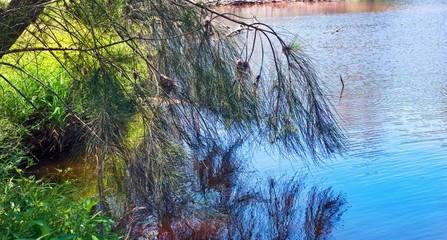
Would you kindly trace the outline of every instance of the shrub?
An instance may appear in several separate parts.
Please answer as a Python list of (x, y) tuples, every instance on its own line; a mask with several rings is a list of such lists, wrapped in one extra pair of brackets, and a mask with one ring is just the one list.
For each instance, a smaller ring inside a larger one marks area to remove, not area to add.
[(2, 179), (1, 190), (3, 194), (0, 197), (0, 239), (21, 239), (25, 238), (42, 239), (97, 239), (100, 235), (100, 230), (103, 224), (110, 230), (112, 222), (108, 219), (101, 217), (99, 213), (93, 213), (92, 209), (96, 205), (98, 201), (91, 198), (88, 198), (80, 202), (76, 201), (74, 191), (73, 183), (69, 182), (65, 182), (61, 184), (55, 184), (36, 179), (33, 177), (17, 177), (8, 179)]

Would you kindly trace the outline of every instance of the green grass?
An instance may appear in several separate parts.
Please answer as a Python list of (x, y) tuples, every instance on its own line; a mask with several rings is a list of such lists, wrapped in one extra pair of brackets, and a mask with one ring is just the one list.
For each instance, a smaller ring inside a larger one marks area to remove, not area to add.
[[(108, 117), (105, 121), (118, 121), (111, 127), (116, 128), (124, 125), (125, 121), (122, 113), (131, 114), (132, 109), (121, 90), (122, 86), (112, 83), (117, 80), (105, 75), (95, 75), (95, 61), (87, 57), (70, 64), (61, 64), (61, 59), (68, 57), (77, 58), (77, 56), (65, 56), (61, 53), (51, 54), (47, 52), (41, 53), (27, 52), (3, 56), (2, 62), (20, 67), (21, 70), (0, 64), (0, 72), (5, 79), (0, 79), (0, 239), (101, 239), (100, 229), (105, 226), (106, 239), (118, 239), (117, 235), (110, 234), (113, 221), (94, 212), (93, 208), (99, 201), (95, 198), (88, 198), (83, 192), (83, 187), (70, 181), (52, 183), (23, 175), (23, 169), (34, 163), (36, 159), (29, 155), (30, 147), (26, 139), (50, 136), (63, 143), (64, 137), (73, 138), (67, 131), (87, 131), (74, 125), (72, 114), (76, 114), (86, 121), (91, 120), (88, 124), (95, 130), (102, 128), (93, 124), (103, 124), (98, 119), (102, 116)], [(88, 137), (75, 143), (83, 148), (87, 146)], [(80, 66), (88, 66), (88, 73), (79, 71)], [(80, 137), (86, 133), (78, 132)]]
[(108, 230), (109, 235), (111, 236), (110, 231), (112, 221), (97, 214), (92, 211), (93, 208), (98, 201), (94, 199), (88, 198), (81, 201), (77, 199), (76, 188), (71, 182), (66, 182), (59, 184), (54, 184), (36, 179), (32, 177), (14, 177), (16, 178), (2, 179), (0, 190), (3, 194), (0, 197), (0, 239), (96, 239), (100, 238), (100, 228), (103, 223)]
[(6, 0), (0, 0), (0, 9), (5, 9), (6, 8), (8, 3), (10, 2)]
[(23, 167), (32, 162), (25, 148), (19, 144), (26, 131), (24, 127), (13, 123), (4, 118), (0, 118), (0, 236), (0, 240), (19, 239), (99, 239), (99, 230), (102, 225), (106, 226), (107, 237), (118, 238), (110, 233), (112, 221), (97, 214), (92, 210), (98, 200), (80, 195), (81, 186), (71, 181), (63, 181), (57, 184), (23, 175)]

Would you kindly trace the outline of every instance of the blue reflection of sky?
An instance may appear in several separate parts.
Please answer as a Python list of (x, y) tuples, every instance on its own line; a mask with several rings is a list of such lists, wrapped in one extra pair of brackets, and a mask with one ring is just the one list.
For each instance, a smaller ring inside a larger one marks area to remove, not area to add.
[[(443, 1), (396, 1), (392, 4), (368, 4), (371, 10), (359, 7), (359, 2), (333, 3), (339, 5), (337, 12), (317, 12), (313, 15), (311, 7), (322, 8), (317, 4), (308, 5), (303, 15), (291, 7), (282, 16), (280, 10), (270, 9), (264, 19), (276, 26), (287, 26), (287, 31), (298, 35), (303, 42), (307, 51), (315, 60), (322, 77), (349, 138), (350, 146), (347, 156), (328, 162), (326, 167), (310, 169), (315, 179), (324, 179), (324, 185), (332, 185), (336, 190), (346, 192), (348, 202), (352, 206), (344, 217), (343, 226), (335, 232), (336, 239), (447, 239), (444, 225), (447, 220), (447, 50), (447, 3)], [(298, 171), (303, 165), (278, 160), (275, 154), (258, 153), (254, 158), (260, 172)], [(342, 96), (339, 100), (339, 73), (344, 77), (346, 87)], [(256, 12), (256, 8), (249, 8), (261, 21), (267, 7), (262, 7), (260, 12)]]

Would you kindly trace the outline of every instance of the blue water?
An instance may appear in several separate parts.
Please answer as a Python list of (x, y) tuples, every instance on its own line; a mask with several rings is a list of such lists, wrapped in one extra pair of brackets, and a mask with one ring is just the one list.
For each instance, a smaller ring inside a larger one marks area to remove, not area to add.
[[(296, 34), (305, 50), (314, 60), (334, 106), (341, 119), (341, 124), (345, 130), (349, 141), (349, 148), (345, 156), (326, 161), (326, 166), (305, 169), (324, 186), (331, 186), (338, 191), (344, 192), (351, 207), (334, 233), (335, 239), (447, 239), (447, 131), (447, 1), (428, 0), (424, 1), (392, 1), (344, 2), (332, 3), (273, 5), (231, 9), (236, 13), (248, 15), (254, 14), (258, 19), (274, 25), (280, 31), (287, 34)], [(279, 175), (284, 171), (292, 172), (301, 169), (302, 164), (286, 162), (259, 152), (256, 159), (257, 169)], [(344, 78), (345, 88), (341, 99), (339, 74)]]

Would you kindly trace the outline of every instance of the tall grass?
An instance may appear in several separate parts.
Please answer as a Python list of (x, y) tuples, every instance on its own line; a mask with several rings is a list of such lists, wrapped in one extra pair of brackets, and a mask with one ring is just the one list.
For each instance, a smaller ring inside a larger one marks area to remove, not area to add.
[(0, 118), (0, 178), (5, 179), (10, 176), (11, 172), (15, 171), (20, 164), (29, 164), (32, 160), (26, 156), (26, 150), (21, 147), (20, 143), (22, 138), (26, 131), (26, 129), (16, 124), (12, 123), (6, 119)]

